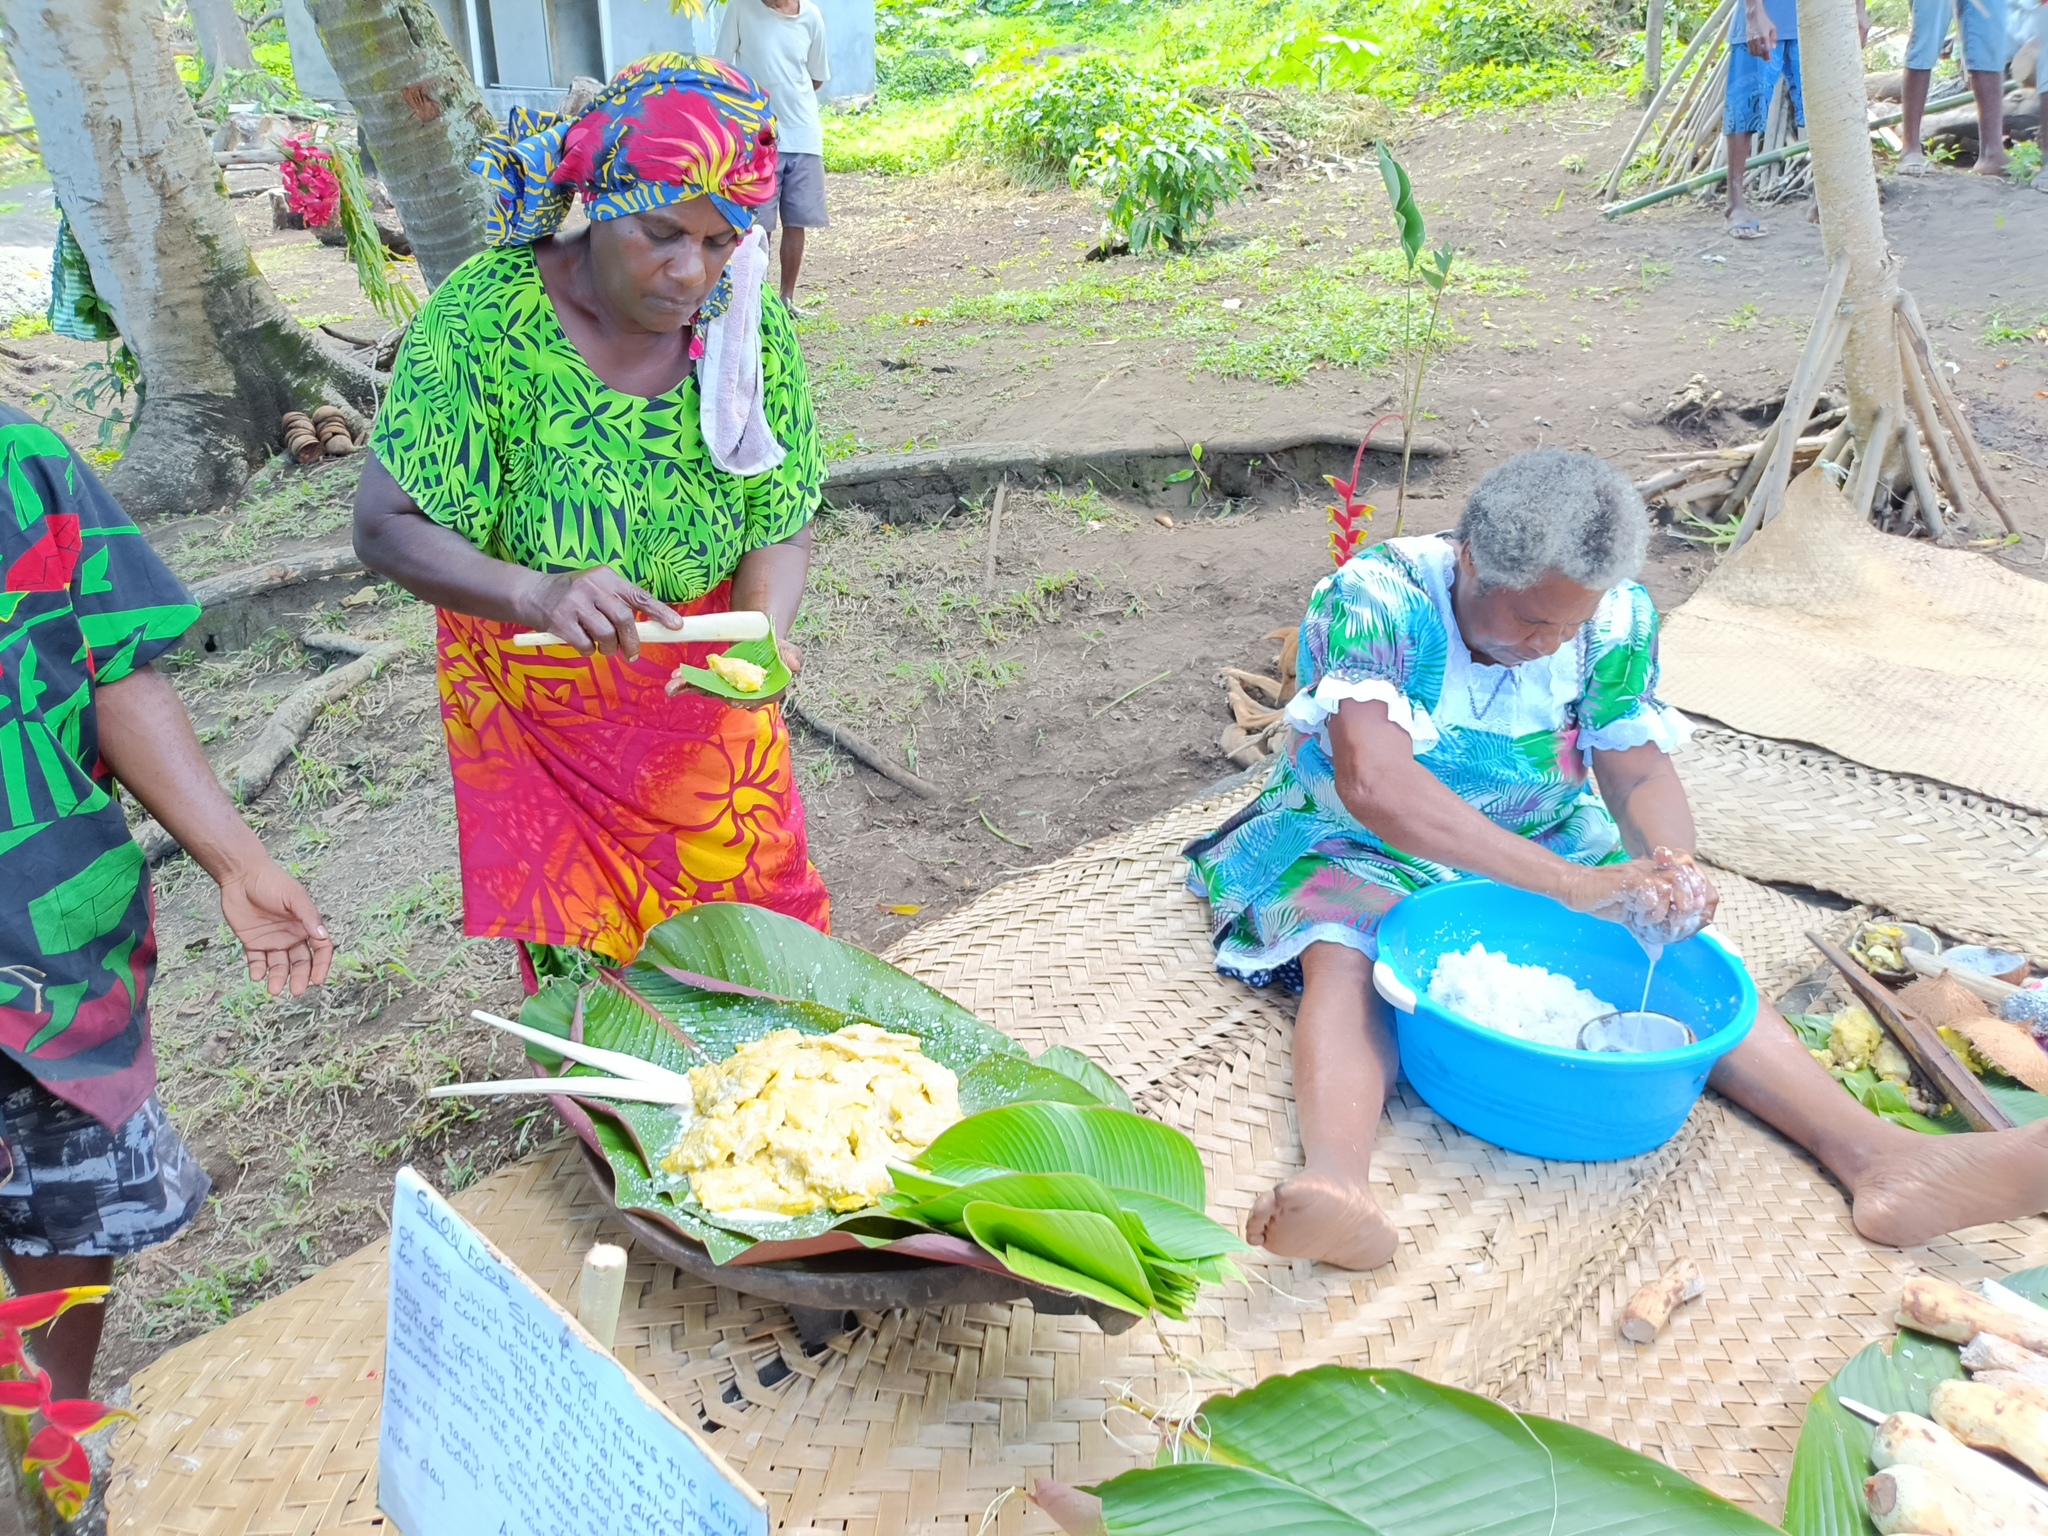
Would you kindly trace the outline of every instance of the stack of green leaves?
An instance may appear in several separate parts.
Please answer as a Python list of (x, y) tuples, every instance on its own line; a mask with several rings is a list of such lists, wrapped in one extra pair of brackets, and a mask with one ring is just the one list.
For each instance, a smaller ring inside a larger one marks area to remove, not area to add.
[[(1183, 1316), (1201, 1283), (1222, 1279), (1241, 1241), (1203, 1214), (1207, 1192), (1199, 1154), (1182, 1133), (1133, 1113), (1128, 1097), (1108, 1072), (1077, 1050), (1056, 1045), (1034, 1057), (960, 1005), (872, 954), (757, 906), (720, 903), (696, 908), (655, 928), (632, 965), (607, 972), (580, 988), (556, 981), (526, 1005), (520, 1020), (535, 1029), (629, 1054), (676, 1072), (726, 1059), (742, 1045), (780, 1029), (821, 1036), (863, 1022), (917, 1037), (924, 1054), (956, 1073), (963, 1118), (929, 1147), (913, 1169), (894, 1170), (898, 1189), (879, 1204), (852, 1212), (755, 1219), (709, 1212), (661, 1161), (681, 1136), (686, 1119), (669, 1106), (581, 1100), (589, 1125), (580, 1128), (610, 1165), (618, 1207), (654, 1218), (702, 1245), (721, 1264), (762, 1242), (797, 1242), (837, 1232), (867, 1247), (935, 1231), (976, 1243), (1018, 1276), (1127, 1310)], [(563, 1078), (567, 1092), (589, 1068), (571, 1065)], [(533, 1057), (551, 1068), (561, 1060), (536, 1047)]]
[[(1930, 1417), (1930, 1395), (1939, 1382), (1966, 1378), (1958, 1345), (1902, 1327), (1889, 1345), (1873, 1343), (1853, 1357), (1811, 1399), (1798, 1443), (1787, 1490), (1784, 1529), (1792, 1536), (1878, 1536), (1864, 1497), (1864, 1483), (1876, 1469), (1872, 1454), (1875, 1427), (1843, 1406), (1844, 1398), (1888, 1414), (1904, 1412)], [(2000, 1284), (2027, 1300), (2048, 1305), (2048, 1266), (2001, 1277)]]

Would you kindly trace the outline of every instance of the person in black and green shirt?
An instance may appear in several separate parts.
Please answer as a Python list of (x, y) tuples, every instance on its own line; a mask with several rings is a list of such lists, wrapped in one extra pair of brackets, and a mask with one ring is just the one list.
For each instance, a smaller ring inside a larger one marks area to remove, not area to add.
[[(211, 1186), (159, 1102), (146, 999), (156, 963), (151, 885), (145, 856), (130, 836), (116, 785), (128, 790), (219, 884), (223, 917), (245, 948), (250, 978), (297, 996), (326, 977), (333, 946), (307, 892), (271, 859), (215, 778), (174, 688), (150, 666), (200, 617), (198, 607), (115, 501), (54, 431), (0, 405), (0, 1262), (18, 1293), (109, 1283), (115, 1258), (170, 1239), (196, 1216)], [(59, 1398), (87, 1396), (102, 1308), (75, 1308), (34, 1343)]]

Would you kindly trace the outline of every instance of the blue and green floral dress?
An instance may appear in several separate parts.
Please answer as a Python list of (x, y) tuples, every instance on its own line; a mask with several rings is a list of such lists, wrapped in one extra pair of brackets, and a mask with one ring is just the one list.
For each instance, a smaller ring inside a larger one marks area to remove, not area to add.
[(1658, 616), (1646, 590), (1633, 581), (1611, 589), (1576, 639), (1551, 656), (1506, 669), (1476, 662), (1458, 632), (1451, 599), (1458, 546), (1445, 536), (1381, 543), (1317, 584), (1301, 627), (1297, 667), (1300, 690), (1286, 708), (1289, 730), (1262, 794), (1216, 832), (1188, 845), (1189, 889), (1209, 900), (1218, 969), (1256, 985), (1299, 984), (1298, 956), (1313, 942), (1337, 942), (1372, 956), (1379, 919), (1405, 894), (1458, 877), (1460, 871), (1392, 848), (1351, 816), (1338, 795), (1326, 724), (1345, 700), (1379, 700), (1413, 740), (1417, 761), (1496, 824), (1577, 863), (1595, 865), (1626, 859), (1617, 827), (1591, 779), (1591, 753), (1651, 743), (1673, 753), (1687, 741), (1691, 726), (1656, 694)]

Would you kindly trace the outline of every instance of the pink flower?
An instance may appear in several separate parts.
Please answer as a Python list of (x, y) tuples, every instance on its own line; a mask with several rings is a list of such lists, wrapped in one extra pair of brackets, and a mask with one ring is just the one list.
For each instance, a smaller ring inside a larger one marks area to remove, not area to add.
[(279, 169), (288, 209), (302, 217), (309, 228), (316, 228), (332, 223), (339, 213), (340, 185), (332, 166), (332, 152), (317, 143), (307, 133), (288, 137), (282, 144), (284, 159)]

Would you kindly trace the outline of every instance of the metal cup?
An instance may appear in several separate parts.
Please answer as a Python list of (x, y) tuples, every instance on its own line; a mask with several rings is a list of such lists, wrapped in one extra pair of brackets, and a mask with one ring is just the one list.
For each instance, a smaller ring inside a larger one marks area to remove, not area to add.
[(1695, 1043), (1696, 1037), (1691, 1029), (1676, 1018), (1655, 1011), (1619, 1011), (1595, 1017), (1582, 1026), (1578, 1039), (1579, 1049), (1596, 1052), (1641, 1054), (1673, 1050)]

